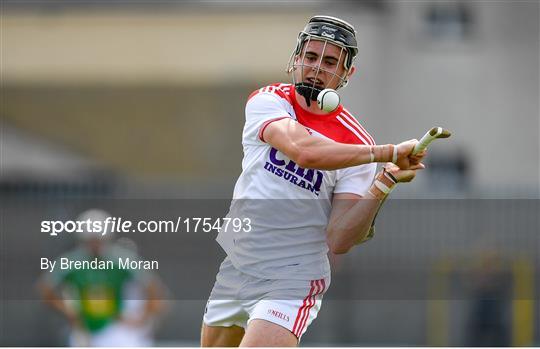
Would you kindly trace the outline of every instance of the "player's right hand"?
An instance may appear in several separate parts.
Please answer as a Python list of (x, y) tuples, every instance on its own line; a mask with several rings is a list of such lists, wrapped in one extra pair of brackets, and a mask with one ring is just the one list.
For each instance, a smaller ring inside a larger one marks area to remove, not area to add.
[(413, 170), (422, 169), (426, 167), (420, 162), (425, 155), (425, 152), (420, 153), (413, 156), (412, 152), (414, 148), (419, 141), (415, 139), (403, 142), (396, 145), (397, 149), (397, 160), (395, 163), (400, 169), (405, 170)]

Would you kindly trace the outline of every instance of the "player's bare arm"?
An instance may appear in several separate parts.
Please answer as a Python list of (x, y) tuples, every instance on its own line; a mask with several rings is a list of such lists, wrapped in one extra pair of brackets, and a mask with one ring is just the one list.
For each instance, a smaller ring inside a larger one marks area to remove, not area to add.
[(38, 290), (43, 298), (44, 302), (60, 313), (65, 316), (72, 326), (79, 328), (81, 327), (79, 316), (77, 314), (72, 308), (68, 307), (67, 303), (62, 299), (58, 291), (53, 287), (49, 285), (45, 282), (40, 282), (37, 286)]
[(346, 253), (354, 246), (356, 242), (365, 238), (382, 201), (368, 197), (350, 193), (340, 193), (334, 195), (332, 203), (332, 209), (329, 224), (327, 228), (327, 240), (330, 251), (335, 254), (342, 254)]
[[(332, 203), (332, 209), (327, 230), (327, 240), (329, 248), (334, 254), (342, 254), (346, 253), (355, 245), (365, 240), (373, 224), (374, 219), (382, 204), (389, 193), (384, 187), (390, 190), (398, 183), (410, 182), (415, 178), (416, 170), (401, 170), (398, 166), (391, 163), (387, 163), (379, 174), (366, 195), (362, 196), (350, 193), (341, 193), (335, 194)], [(425, 151), (411, 157), (412, 162), (418, 164), (425, 155)]]
[(412, 161), (411, 154), (417, 142), (415, 139), (395, 145), (391, 144), (374, 146), (351, 144), (344, 144), (318, 137), (312, 137), (304, 126), (291, 119), (287, 118), (270, 123), (264, 130), (263, 137), (265, 141), (294, 161), (301, 167), (324, 170), (332, 170), (350, 167), (373, 162), (395, 162), (400, 168), (413, 170), (421, 168), (424, 165)]

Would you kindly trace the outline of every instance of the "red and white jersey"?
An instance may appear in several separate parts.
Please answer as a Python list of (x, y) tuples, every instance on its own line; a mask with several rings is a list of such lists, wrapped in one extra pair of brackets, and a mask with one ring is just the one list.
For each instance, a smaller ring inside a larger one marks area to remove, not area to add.
[(230, 226), (219, 233), (217, 240), (227, 253), (234, 266), (242, 272), (261, 278), (314, 280), (329, 277), (330, 269), (327, 257), (326, 230), (331, 209), (331, 201), (334, 193), (352, 193), (364, 196), (370, 186), (376, 173), (376, 164), (372, 163), (349, 168), (329, 171), (301, 168), (294, 162), (265, 142), (263, 135), (264, 130), (271, 122), (285, 118), (292, 118), (304, 126), (312, 136), (326, 138), (340, 143), (374, 145), (374, 140), (353, 116), (341, 105), (333, 112), (325, 115), (313, 114), (301, 108), (296, 101), (292, 85), (278, 83), (261, 88), (250, 95), (245, 108), (246, 119), (242, 139), (244, 154), (241, 174), (236, 183), (228, 217), (251, 220), (250, 228), (237, 231)]

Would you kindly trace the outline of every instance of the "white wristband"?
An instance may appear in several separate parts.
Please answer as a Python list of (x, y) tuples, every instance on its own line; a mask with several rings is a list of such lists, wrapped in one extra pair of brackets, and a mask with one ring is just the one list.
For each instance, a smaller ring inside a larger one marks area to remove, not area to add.
[(397, 145), (394, 145), (393, 151), (392, 162), (392, 163), (396, 164), (398, 157), (398, 152)]
[(390, 193), (391, 192), (393, 188), (391, 188), (385, 185), (385, 184), (378, 180), (377, 179), (374, 183), (375, 186), (382, 192), (386, 195)]

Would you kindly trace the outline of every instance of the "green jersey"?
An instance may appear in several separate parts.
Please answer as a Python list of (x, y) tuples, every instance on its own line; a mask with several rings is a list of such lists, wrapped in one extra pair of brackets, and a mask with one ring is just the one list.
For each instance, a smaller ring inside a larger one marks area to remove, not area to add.
[(96, 332), (102, 329), (119, 318), (123, 309), (125, 287), (131, 282), (141, 281), (141, 271), (122, 268), (119, 264), (119, 258), (126, 258), (137, 259), (135, 255), (129, 251), (116, 245), (108, 245), (103, 247), (103, 252), (98, 256), (90, 255), (86, 249), (79, 248), (60, 257), (57, 261), (57, 268), (47, 277), (54, 286), (60, 286), (68, 292), (67, 299), (73, 303), (84, 325), (90, 332)]

